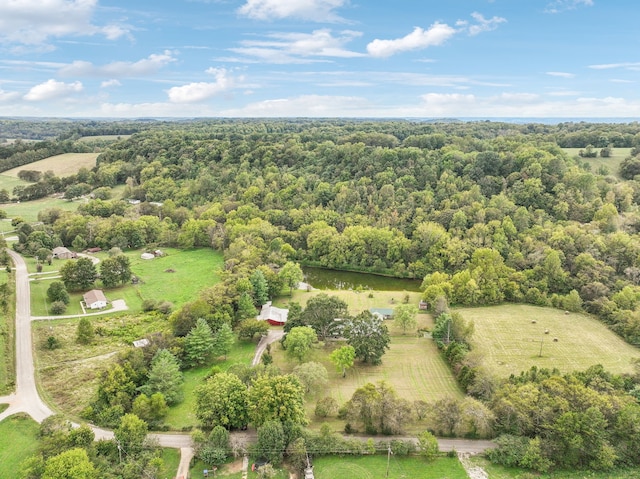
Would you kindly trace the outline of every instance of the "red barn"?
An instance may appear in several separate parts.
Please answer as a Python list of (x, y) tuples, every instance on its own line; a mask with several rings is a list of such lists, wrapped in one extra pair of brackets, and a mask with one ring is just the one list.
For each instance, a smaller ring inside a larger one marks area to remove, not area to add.
[(285, 324), (287, 320), (288, 314), (288, 309), (279, 308), (272, 306), (271, 300), (262, 306), (259, 316), (256, 318), (259, 320), (264, 320), (269, 322), (269, 324), (276, 326), (281, 326)]

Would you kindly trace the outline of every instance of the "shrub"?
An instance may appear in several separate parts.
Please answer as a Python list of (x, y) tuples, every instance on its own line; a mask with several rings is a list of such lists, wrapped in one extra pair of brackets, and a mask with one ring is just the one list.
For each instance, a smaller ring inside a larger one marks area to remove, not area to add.
[(58, 315), (62, 314), (66, 311), (67, 305), (62, 301), (54, 301), (50, 306), (50, 310), (51, 314)]
[(316, 405), (314, 413), (316, 417), (324, 418), (335, 415), (338, 410), (338, 402), (332, 397), (328, 396), (319, 400)]
[(152, 299), (145, 299), (142, 304), (142, 309), (144, 312), (148, 312), (157, 310), (157, 308), (158, 304), (156, 300)]
[(45, 348), (49, 350), (53, 350), (61, 348), (62, 346), (60, 342), (57, 338), (53, 336), (49, 336), (46, 341), (45, 344)]

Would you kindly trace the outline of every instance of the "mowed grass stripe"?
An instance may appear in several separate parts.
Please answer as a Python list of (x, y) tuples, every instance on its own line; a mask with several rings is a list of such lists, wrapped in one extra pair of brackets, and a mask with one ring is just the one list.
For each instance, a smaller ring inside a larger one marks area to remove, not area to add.
[(518, 373), (535, 365), (540, 368), (557, 368), (563, 372), (585, 369), (595, 364), (601, 364), (608, 370), (615, 373), (630, 373), (633, 369), (631, 363), (632, 359), (640, 357), (640, 350), (628, 344), (604, 325), (589, 315), (572, 313), (566, 314), (562, 311), (550, 308), (543, 308), (527, 305), (502, 305), (493, 307), (457, 309), (464, 318), (474, 322), (475, 330), (472, 340), (473, 347), (484, 359), (484, 365), (501, 376)]

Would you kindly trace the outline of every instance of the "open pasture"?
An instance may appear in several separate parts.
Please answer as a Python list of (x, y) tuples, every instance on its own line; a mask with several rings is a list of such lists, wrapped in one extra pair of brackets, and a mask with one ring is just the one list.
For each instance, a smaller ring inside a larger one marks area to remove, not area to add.
[(20, 179), (14, 176), (7, 175), (5, 171), (4, 173), (0, 174), (0, 190), (5, 189), (11, 196), (13, 189), (17, 186), (25, 186), (29, 185), (29, 183)]
[(96, 164), (96, 160), (99, 153), (94, 152), (92, 153), (67, 153), (53, 156), (25, 165), (20, 166), (6, 171), (2, 174), (17, 178), (20, 170), (30, 170), (44, 172), (49, 171), (53, 171), (56, 176), (62, 177), (69, 176), (76, 173), (82, 167), (89, 169), (93, 168)]
[[(591, 171), (595, 173), (602, 166), (607, 167), (611, 176), (619, 177), (619, 168), (622, 161), (630, 155), (631, 148), (612, 148), (611, 156), (607, 158), (603, 158), (599, 156), (595, 158), (585, 158), (579, 157), (579, 152), (583, 148), (562, 148), (570, 157), (576, 157), (583, 163), (588, 163), (591, 167)], [(597, 152), (601, 151), (598, 147)]]
[(9, 218), (21, 217), (28, 222), (33, 222), (37, 221), (38, 213), (44, 209), (53, 208), (58, 208), (67, 211), (75, 211), (81, 203), (78, 201), (70, 201), (58, 198), (48, 197), (36, 200), (16, 203), (8, 203), (0, 205), (0, 209), (5, 210)]
[(18, 414), (5, 419), (0, 424), (0, 477), (5, 478), (21, 477), (19, 474), (22, 462), (37, 451), (38, 443), (38, 436), (39, 426), (34, 420), (27, 416), (22, 414)]
[(568, 313), (555, 309), (511, 304), (491, 307), (456, 309), (465, 319), (473, 321), (475, 329), (472, 339), (472, 347), (483, 359), (484, 365), (502, 377), (519, 373), (535, 365), (539, 368), (557, 368), (563, 372), (585, 369), (595, 364), (602, 364), (606, 370), (615, 373), (632, 372), (631, 360), (640, 357), (640, 350), (630, 345), (612, 332), (602, 323), (586, 314)]

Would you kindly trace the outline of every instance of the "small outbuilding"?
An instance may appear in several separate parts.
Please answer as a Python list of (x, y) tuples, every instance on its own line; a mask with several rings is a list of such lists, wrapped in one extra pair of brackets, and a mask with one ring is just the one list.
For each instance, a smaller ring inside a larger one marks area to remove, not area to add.
[(394, 312), (394, 310), (390, 308), (371, 308), (369, 311), (375, 316), (379, 316), (386, 320), (391, 319), (392, 319)]
[(421, 300), (419, 303), (419, 307), (418, 305), (419, 310), (423, 311), (428, 310), (429, 306), (428, 302)]
[(257, 318), (259, 320), (265, 320), (270, 324), (275, 326), (279, 326), (283, 325), (287, 322), (288, 314), (288, 309), (279, 308), (272, 305), (271, 300), (262, 306), (260, 313)]
[(107, 299), (102, 290), (95, 289), (91, 290), (83, 295), (83, 300), (87, 309), (101, 309), (106, 307), (108, 302)]
[(58, 247), (57, 247), (52, 250), (52, 257), (58, 259), (73, 259), (77, 257), (76, 253), (71, 251), (67, 248), (62, 246)]

